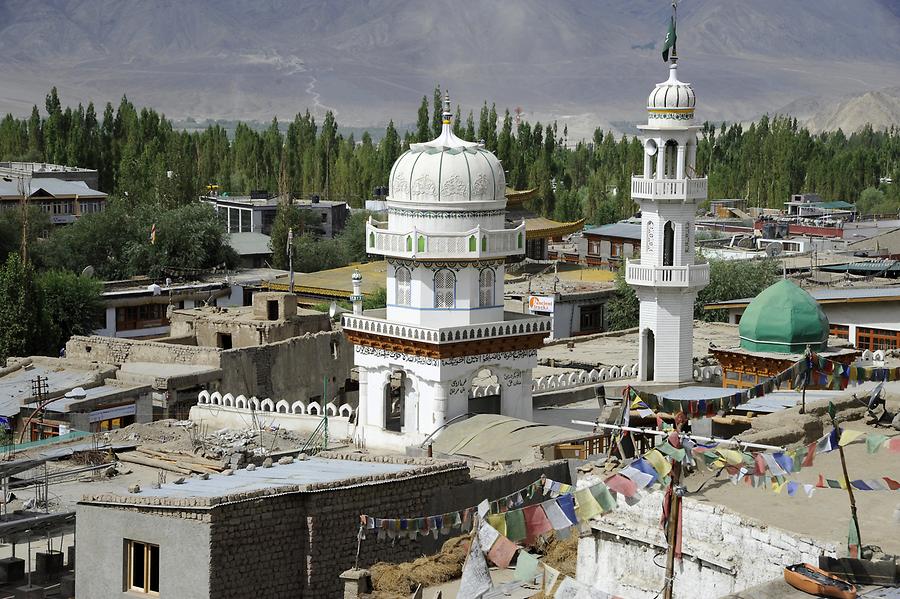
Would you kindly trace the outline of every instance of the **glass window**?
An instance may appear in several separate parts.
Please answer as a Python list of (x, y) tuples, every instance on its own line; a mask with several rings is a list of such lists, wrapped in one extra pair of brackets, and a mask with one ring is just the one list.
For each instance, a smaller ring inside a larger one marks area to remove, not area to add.
[(229, 208), (228, 213), (229, 217), (228, 232), (231, 233), (239, 232), (240, 213), (239, 209), (235, 209)]
[(488, 268), (481, 270), (479, 277), (479, 307), (486, 307), (493, 306), (494, 300), (495, 274), (493, 270)]
[(240, 219), (240, 232), (251, 232), (252, 224), (252, 210), (241, 210)]
[(398, 305), (407, 306), (411, 304), (411, 274), (409, 269), (405, 267), (400, 267), (395, 271), (396, 287), (396, 302)]
[(135, 592), (158, 596), (159, 592), (159, 546), (136, 541), (126, 541), (127, 555), (127, 566), (125, 590)]
[(451, 271), (447, 269), (441, 269), (436, 272), (434, 279), (434, 291), (435, 295), (434, 304), (435, 308), (453, 308), (455, 303), (455, 274)]

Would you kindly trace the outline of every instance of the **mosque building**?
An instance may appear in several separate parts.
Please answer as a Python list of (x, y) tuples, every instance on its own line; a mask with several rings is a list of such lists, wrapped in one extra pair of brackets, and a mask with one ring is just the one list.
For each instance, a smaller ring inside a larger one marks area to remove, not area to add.
[[(727, 388), (751, 388), (788, 368), (802, 358), (807, 348), (834, 361), (849, 365), (860, 355), (859, 351), (847, 346), (829, 347), (829, 321), (821, 307), (809, 293), (790, 280), (782, 279), (764, 290), (748, 305), (739, 322), (740, 345), (734, 348), (711, 348), (710, 352), (721, 365), (723, 386)], [(817, 388), (816, 381), (811, 381), (807, 387), (811, 389)], [(791, 380), (788, 384), (792, 389), (796, 383)]]
[[(360, 293), (354, 293), (354, 313), (344, 315), (343, 327), (354, 348), (359, 377), (358, 442), (370, 446), (400, 448), (421, 443), (452, 420), (471, 412), (469, 401), (474, 379), (491, 379), (500, 389), (490, 411), (527, 420), (532, 416), (531, 380), (538, 349), (552, 326), (548, 317), (504, 312), (503, 287), (506, 258), (526, 253), (526, 223), (506, 223), (506, 181), (500, 161), (481, 144), (462, 140), (452, 133), (449, 95), (444, 100), (443, 129), (438, 139), (413, 145), (397, 159), (390, 171), (387, 222), (370, 221), (366, 227), (367, 252), (384, 256), (387, 261), (387, 308), (363, 313)], [(357, 276), (353, 288), (362, 286)]]
[(641, 258), (626, 262), (626, 282), (634, 288), (640, 301), (639, 380), (672, 383), (692, 381), (693, 310), (697, 292), (709, 283), (709, 264), (694, 264), (694, 221), (697, 205), (707, 198), (707, 178), (696, 176), (697, 133), (699, 129), (694, 120), (696, 97), (692, 85), (677, 80), (677, 57), (672, 56), (668, 80), (655, 86), (647, 99), (648, 123), (640, 127), (645, 152), (643, 174), (631, 178), (631, 197), (641, 206)]

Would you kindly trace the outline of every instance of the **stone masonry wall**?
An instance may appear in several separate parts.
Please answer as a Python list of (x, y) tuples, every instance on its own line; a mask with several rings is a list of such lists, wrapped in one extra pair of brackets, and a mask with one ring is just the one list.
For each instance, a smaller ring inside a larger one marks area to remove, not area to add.
[[(323, 405), (339, 394), (349, 377), (353, 362), (353, 348), (341, 331), (322, 331), (258, 347), (234, 349), (222, 352), (221, 365), (223, 376), (220, 389), (236, 396), (240, 394), (262, 398), (268, 397), (274, 400), (299, 401), (307, 402), (318, 395), (322, 404), (322, 395), (327, 392), (329, 397), (324, 401)], [(324, 389), (323, 378), (327, 381), (327, 391)]]
[[(686, 498), (683, 510), (683, 559), (681, 568), (676, 568), (674, 596), (698, 599), (713, 599), (757, 585), (781, 576), (784, 565), (802, 562), (817, 563), (820, 554), (835, 555), (834, 544), (788, 532), (731, 511), (722, 506)], [(663, 493), (656, 491), (645, 496), (632, 507), (620, 501), (617, 509), (591, 522), (592, 531), (580, 538), (578, 548), (577, 579), (603, 591), (636, 599), (650, 599), (656, 596), (664, 581), (664, 570), (654, 564), (654, 557), (665, 553), (664, 532), (659, 524)], [(656, 557), (658, 564), (664, 559)]]
[[(324, 597), (338, 597), (341, 593), (340, 573), (353, 566), (356, 558), (359, 517), (363, 513), (391, 516), (422, 515), (444, 490), (470, 482), (469, 472), (465, 463), (389, 456), (369, 456), (322, 453), (322, 457), (409, 464), (414, 468), (404, 472), (350, 479), (333, 483), (292, 486), (214, 497), (178, 498), (106, 495), (85, 496), (82, 504), (103, 506), (116, 512), (129, 511), (167, 519), (177, 518), (208, 524), (210, 533), (208, 572), (194, 569), (185, 576), (208, 577), (209, 596), (218, 599)], [(411, 540), (379, 541), (371, 533), (361, 544), (359, 566), (367, 567), (378, 561), (407, 561), (424, 553), (420, 542)], [(104, 537), (128, 537), (128, 530), (108, 530)], [(178, 547), (168, 547), (166, 551), (177, 551)]]
[(99, 336), (74, 336), (66, 343), (66, 354), (67, 358), (85, 361), (120, 365), (127, 362), (147, 362), (204, 365), (215, 367), (220, 365), (219, 350), (215, 348), (166, 343)]

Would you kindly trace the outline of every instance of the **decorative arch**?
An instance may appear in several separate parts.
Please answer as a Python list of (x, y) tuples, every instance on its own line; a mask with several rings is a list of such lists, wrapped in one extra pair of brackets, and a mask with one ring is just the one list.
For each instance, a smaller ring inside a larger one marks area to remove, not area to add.
[(402, 266), (395, 269), (396, 296), (395, 300), (398, 305), (405, 306), (411, 305), (411, 272), (407, 267)]
[(493, 268), (483, 268), (479, 274), (479, 307), (488, 307), (494, 305), (495, 283), (496, 276)]
[(434, 277), (434, 308), (455, 308), (456, 277), (452, 270), (444, 268), (436, 271)]

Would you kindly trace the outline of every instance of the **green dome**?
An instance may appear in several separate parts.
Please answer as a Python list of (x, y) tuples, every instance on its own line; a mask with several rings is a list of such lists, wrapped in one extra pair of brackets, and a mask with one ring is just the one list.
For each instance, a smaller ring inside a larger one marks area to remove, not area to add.
[(813, 350), (825, 349), (829, 332), (829, 322), (822, 309), (811, 295), (791, 281), (783, 279), (764, 290), (751, 302), (741, 317), (739, 328), (740, 346), (746, 350), (785, 353), (802, 353), (808, 345)]

